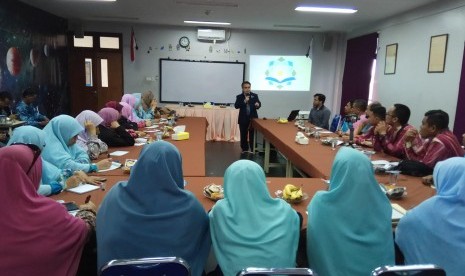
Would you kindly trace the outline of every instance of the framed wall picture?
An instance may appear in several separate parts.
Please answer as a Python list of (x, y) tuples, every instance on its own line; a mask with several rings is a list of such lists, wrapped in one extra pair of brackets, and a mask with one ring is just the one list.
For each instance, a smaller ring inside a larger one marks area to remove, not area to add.
[(398, 45), (397, 43), (393, 44), (390, 44), (386, 46), (385, 64), (384, 73), (385, 74), (395, 74), (396, 68), (396, 61), (397, 57)]
[(448, 38), (448, 34), (441, 34), (443, 35), (432, 36), (430, 42), (429, 56), (428, 65), (428, 73), (443, 73), (445, 69), (445, 65), (447, 49)]

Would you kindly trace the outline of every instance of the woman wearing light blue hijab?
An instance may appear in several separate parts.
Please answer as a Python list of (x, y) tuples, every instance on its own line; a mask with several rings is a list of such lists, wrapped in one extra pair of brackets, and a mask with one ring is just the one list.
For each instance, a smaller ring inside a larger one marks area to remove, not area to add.
[(98, 212), (97, 223), (98, 267), (100, 268), (112, 259), (177, 256), (185, 259), (191, 268), (192, 275), (201, 275), (209, 252), (211, 243), (208, 224), (208, 217), (202, 206), (192, 193), (184, 189), (181, 155), (174, 145), (163, 141), (158, 141), (145, 146), (132, 170), (128, 181), (123, 181), (116, 184), (105, 197)]
[[(42, 177), (40, 185), (38, 189), (38, 194), (46, 196), (53, 194), (59, 193), (64, 187), (64, 183), (61, 177), (61, 170), (47, 161), (42, 160)], [(25, 144), (29, 144), (36, 145), (42, 152), (45, 146), (45, 136), (43, 130), (32, 126), (22, 126), (15, 129), (12, 136), (9, 141), (8, 145), (20, 143)]]
[(310, 266), (319, 276), (331, 276), (346, 275), (351, 276), (370, 275), (371, 271), (377, 267), (385, 265), (394, 265), (394, 246), (391, 222), (392, 207), (386, 196), (381, 190), (374, 176), (374, 172), (370, 161), (362, 152), (349, 148), (341, 148), (336, 156), (332, 167), (331, 178), (328, 191), (320, 191), (316, 193), (307, 208), (309, 217), (307, 228), (307, 253)]
[(439, 266), (445, 269), (447, 275), (455, 276), (464, 275), (465, 269), (465, 182), (465, 158), (461, 157), (454, 157), (438, 163), (434, 169), (433, 176), (438, 194), (427, 200), (408, 212), (400, 221), (397, 227), (396, 234), (396, 242), (404, 256), (406, 264), (418, 264), (431, 263)]
[(51, 120), (43, 130), (45, 134), (45, 142), (47, 146), (43, 150), (42, 155), (43, 159), (51, 163), (61, 169), (69, 169), (73, 171), (81, 170), (85, 172), (93, 172), (110, 167), (111, 163), (111, 159), (105, 159), (100, 161), (96, 164), (91, 164), (88, 154), (80, 146), (76, 144), (78, 134), (85, 129), (77, 122), (76, 118), (66, 115), (59, 115)]
[(242, 269), (249, 267), (295, 267), (299, 236), (300, 224), (298, 215), (287, 202), (281, 199), (272, 198), (269, 193), (263, 169), (256, 163), (248, 160), (235, 161), (226, 171), (224, 178), (224, 199), (218, 201), (209, 213), (210, 219), (210, 228), (215, 256), (224, 275), (235, 275)]

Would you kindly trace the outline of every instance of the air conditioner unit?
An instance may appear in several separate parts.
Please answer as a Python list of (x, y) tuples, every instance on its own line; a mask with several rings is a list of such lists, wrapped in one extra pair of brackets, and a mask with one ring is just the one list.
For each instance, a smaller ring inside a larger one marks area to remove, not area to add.
[(215, 41), (223, 41), (226, 39), (225, 34), (225, 30), (223, 29), (198, 29), (198, 37), (197, 35), (198, 40)]

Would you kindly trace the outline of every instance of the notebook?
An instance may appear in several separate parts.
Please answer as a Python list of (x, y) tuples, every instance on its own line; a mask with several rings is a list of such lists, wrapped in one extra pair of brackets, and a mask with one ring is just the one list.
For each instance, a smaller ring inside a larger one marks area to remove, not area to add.
[(293, 121), (297, 116), (300, 110), (292, 110), (287, 119), (289, 121)]
[(68, 191), (76, 193), (81, 194), (95, 190), (100, 188), (99, 186), (88, 184), (80, 184), (79, 186), (69, 189), (67, 189)]

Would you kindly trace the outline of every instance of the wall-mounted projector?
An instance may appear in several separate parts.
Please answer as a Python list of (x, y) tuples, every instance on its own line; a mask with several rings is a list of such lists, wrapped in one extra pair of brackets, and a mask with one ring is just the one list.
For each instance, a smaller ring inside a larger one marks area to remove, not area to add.
[(198, 40), (213, 41), (224, 41), (226, 38), (224, 29), (209, 29), (199, 28), (197, 34), (197, 36)]

